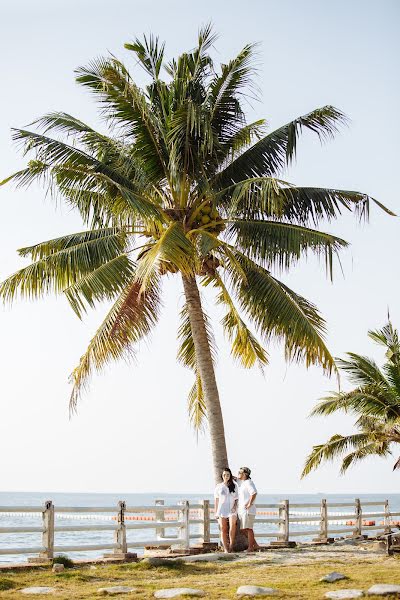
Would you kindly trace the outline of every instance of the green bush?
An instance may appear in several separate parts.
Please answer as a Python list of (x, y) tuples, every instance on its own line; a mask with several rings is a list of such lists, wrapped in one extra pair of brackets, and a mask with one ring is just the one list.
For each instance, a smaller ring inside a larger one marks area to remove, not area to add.
[(65, 568), (72, 568), (74, 567), (74, 563), (70, 558), (65, 555), (59, 555), (53, 558), (53, 564), (63, 564)]
[(16, 584), (11, 580), (3, 578), (0, 578), (0, 591), (4, 591), (12, 589), (16, 587)]

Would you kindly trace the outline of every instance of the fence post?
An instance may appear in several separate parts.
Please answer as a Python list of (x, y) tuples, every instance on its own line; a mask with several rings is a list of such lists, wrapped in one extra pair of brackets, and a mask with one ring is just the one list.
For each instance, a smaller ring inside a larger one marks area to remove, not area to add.
[(355, 499), (355, 516), (356, 514), (355, 528), (353, 534), (354, 537), (358, 537), (362, 536), (362, 508), (361, 504), (360, 499)]
[(203, 510), (203, 543), (209, 543), (210, 541), (210, 501), (206, 499), (205, 498), (202, 502)]
[[(165, 521), (165, 513), (163, 508), (160, 509), (158, 508), (155, 510), (155, 514), (156, 520), (157, 522), (161, 521)], [(156, 530), (156, 535), (157, 539), (161, 539), (165, 538), (165, 529), (162, 527), (157, 527)], [(162, 499), (156, 499), (154, 504), (158, 507), (158, 506), (164, 506), (164, 500)]]
[(320, 541), (327, 542), (328, 538), (328, 513), (327, 500), (325, 499), (321, 499), (320, 520), (320, 530), (319, 537)]
[(123, 555), (127, 554), (127, 541), (126, 536), (125, 515), (126, 503), (123, 501), (119, 501), (118, 504), (117, 523), (118, 527), (114, 533), (114, 540), (117, 546), (114, 550), (114, 554)]
[(189, 551), (190, 545), (190, 533), (189, 512), (190, 508), (189, 501), (185, 500), (178, 503), (181, 505), (180, 514), (181, 512), (180, 519), (181, 523), (180, 530), (180, 538), (183, 549)]
[(287, 544), (289, 541), (289, 500), (285, 500), (280, 503), (279, 508), (279, 521), (283, 521), (279, 523), (279, 541)]
[(44, 502), (42, 514), (42, 522), (43, 526), (42, 539), (42, 545), (44, 549), (40, 554), (38, 558), (30, 558), (28, 562), (34, 562), (51, 561), (54, 557), (54, 506), (52, 501), (50, 500)]
[(384, 505), (384, 523), (385, 527), (384, 532), (386, 534), (390, 534), (392, 533), (391, 528), (391, 518), (389, 505), (389, 501), (390, 500), (386, 499)]

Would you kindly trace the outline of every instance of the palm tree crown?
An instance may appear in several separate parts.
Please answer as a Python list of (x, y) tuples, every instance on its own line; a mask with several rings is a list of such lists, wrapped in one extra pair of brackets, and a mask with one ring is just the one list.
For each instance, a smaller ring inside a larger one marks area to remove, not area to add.
[[(253, 46), (247, 44), (236, 58), (216, 69), (209, 52), (216, 39), (210, 25), (200, 30), (197, 48), (165, 63), (164, 46), (154, 36), (126, 44), (150, 79), (144, 90), (138, 87), (128, 69), (113, 56), (101, 58), (77, 70), (77, 81), (93, 94), (109, 127), (109, 135), (102, 134), (73, 116), (62, 112), (48, 113), (34, 123), (38, 131), (14, 130), (14, 139), (35, 156), (25, 168), (5, 180), (27, 186), (36, 179), (80, 213), (87, 230), (19, 249), (21, 256), (32, 258), (32, 264), (9, 277), (0, 287), (0, 295), (9, 302), (19, 295), (35, 299), (49, 292), (64, 294), (79, 318), (90, 307), (104, 300), (114, 302), (72, 375), (71, 408), (75, 408), (79, 395), (94, 371), (134, 351), (135, 344), (153, 328), (159, 316), (162, 277), (178, 273), (182, 278), (186, 301), (178, 334), (180, 339), (179, 360), (194, 371), (195, 383), (190, 393), (190, 412), (197, 426), (207, 412), (212, 437), (219, 447), (218, 469), (227, 464), (222, 418), (213, 368), (212, 336), (196, 283), (215, 289), (217, 301), (226, 311), (222, 324), (231, 342), (233, 355), (244, 367), (263, 366), (269, 361), (263, 344), (273, 337), (283, 341), (287, 358), (320, 365), (328, 374), (336, 367), (323, 339), (326, 324), (314, 305), (279, 281), (270, 271), (288, 268), (309, 252), (323, 256), (330, 273), (333, 257), (347, 242), (314, 228), (324, 219), (335, 219), (343, 208), (367, 218), (371, 199), (361, 192), (295, 186), (280, 178), (281, 172), (294, 159), (298, 136), (306, 128), (322, 139), (333, 137), (345, 116), (331, 105), (319, 108), (266, 135), (264, 120), (247, 123), (242, 101), (253, 83)], [(248, 320), (263, 339), (259, 341), (244, 319)], [(64, 139), (49, 136), (59, 133)]]
[[(315, 446), (306, 461), (303, 473), (303, 477), (320, 466), (323, 462), (343, 456), (341, 470), (342, 474), (353, 464), (373, 455), (385, 457), (392, 454), (392, 446), (400, 442), (400, 339), (390, 320), (381, 330), (369, 331), (368, 336), (378, 344), (386, 347), (386, 361), (381, 370), (372, 359), (353, 353), (348, 353), (348, 360), (338, 360), (337, 364), (349, 377), (356, 386), (352, 391), (335, 393), (323, 399), (313, 410), (311, 414), (325, 416), (340, 411), (354, 415), (357, 433), (346, 436), (336, 434), (323, 444)], [(394, 464), (394, 469), (400, 468), (400, 458)]]

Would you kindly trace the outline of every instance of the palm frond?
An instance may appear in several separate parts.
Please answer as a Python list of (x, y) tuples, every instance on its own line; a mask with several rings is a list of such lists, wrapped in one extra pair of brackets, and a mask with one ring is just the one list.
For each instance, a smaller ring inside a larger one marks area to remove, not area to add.
[(200, 375), (196, 369), (196, 376), (195, 381), (188, 395), (188, 407), (189, 417), (193, 427), (198, 434), (204, 427), (207, 417), (207, 412), (204, 398), (204, 394)]
[(325, 331), (325, 322), (314, 305), (304, 298), (273, 277), (270, 273), (234, 249), (233, 251), (246, 276), (246, 282), (233, 269), (230, 274), (234, 290), (242, 311), (247, 314), (266, 340), (273, 338), (283, 341), (286, 359), (297, 362), (304, 361), (307, 367), (314, 364), (322, 366), (323, 370), (329, 374), (337, 371), (334, 359), (327, 348), (323, 338)]
[(160, 292), (159, 281), (153, 280), (152, 285), (147, 288), (146, 293), (141, 293), (140, 286), (138, 282), (128, 284), (122, 292), (91, 340), (87, 349), (81, 358), (78, 366), (74, 369), (70, 379), (73, 384), (73, 388), (70, 400), (70, 410), (75, 412), (80, 395), (87, 385), (94, 371), (100, 371), (110, 362), (123, 358), (128, 358), (133, 356), (135, 344), (148, 335), (157, 321), (160, 305)]
[(88, 234), (87, 239), (82, 239), (82, 234), (75, 234), (26, 248), (20, 251), (22, 255), (31, 254), (34, 258), (39, 257), (36, 261), (12, 275), (0, 284), (0, 296), (6, 302), (11, 302), (18, 296), (29, 299), (39, 298), (46, 294), (51, 292), (59, 294), (102, 267), (108, 269), (106, 265), (115, 264), (116, 273), (118, 280), (130, 275), (129, 262), (126, 256), (122, 254), (125, 244), (125, 235), (119, 233), (110, 233), (104, 230), (100, 234), (92, 236)]
[(253, 260), (263, 263), (267, 269), (274, 267), (286, 270), (301, 258), (311, 252), (319, 256), (324, 256), (327, 272), (332, 278), (333, 258), (343, 248), (347, 247), (347, 242), (333, 235), (296, 225), (270, 220), (234, 220), (229, 225), (226, 233), (229, 238), (234, 238), (234, 245)]
[[(194, 342), (192, 332), (187, 305), (185, 304), (181, 312), (181, 323), (178, 330), (178, 337), (179, 345), (177, 357), (179, 362), (194, 372), (195, 377), (195, 381), (189, 392), (188, 399), (188, 403), (189, 417), (194, 429), (198, 432), (202, 429), (207, 416), (203, 390), (201, 379), (197, 366)], [(215, 364), (217, 352), (215, 341), (209, 319), (206, 313), (203, 310), (203, 315), (206, 331), (207, 338), (213, 362)]]
[(123, 127), (125, 134), (131, 138), (140, 151), (140, 155), (147, 174), (150, 180), (154, 182), (160, 182), (167, 176), (166, 165), (166, 151), (160, 129), (142, 91), (134, 83), (129, 72), (121, 62), (112, 57), (107, 59), (98, 59), (91, 62), (88, 67), (81, 67), (76, 70), (77, 76), (77, 82), (90, 89), (100, 100), (104, 108), (103, 113), (109, 122), (119, 124)]
[(162, 263), (174, 266), (176, 269), (185, 274), (193, 274), (195, 267), (195, 250), (189, 239), (185, 234), (181, 225), (177, 222), (173, 222), (165, 229), (159, 239), (144, 253), (142, 255), (138, 263), (138, 267), (136, 273), (136, 279), (141, 282), (143, 290), (149, 282), (154, 274), (158, 273)]
[(368, 434), (360, 433), (348, 436), (344, 436), (337, 434), (332, 436), (326, 443), (314, 446), (312, 451), (306, 460), (301, 477), (303, 478), (313, 470), (317, 469), (321, 464), (322, 462), (334, 460), (342, 455), (350, 449), (363, 447), (370, 442), (370, 438)]
[(317, 109), (292, 121), (261, 139), (232, 162), (215, 177), (220, 188), (247, 179), (255, 177), (273, 176), (281, 172), (283, 168), (291, 162), (295, 155), (298, 137), (302, 133), (303, 129), (307, 129), (317, 134), (320, 140), (332, 138), (338, 130), (339, 126), (346, 122), (346, 118), (342, 112), (332, 106), (327, 106)]
[(135, 266), (130, 260), (126, 254), (122, 254), (101, 265), (64, 289), (64, 293), (71, 307), (80, 319), (83, 313), (87, 311), (87, 307), (94, 308), (96, 302), (101, 302), (107, 300), (113, 300), (125, 287), (132, 279), (135, 274)]
[(387, 386), (387, 381), (383, 373), (379, 368), (373, 359), (350, 352), (351, 353), (347, 353), (348, 360), (341, 359), (337, 359), (337, 363), (340, 369), (341, 369), (347, 373), (351, 382), (358, 386), (373, 384), (383, 385)]
[(227, 312), (222, 321), (223, 327), (232, 345), (231, 350), (232, 356), (245, 368), (251, 368), (257, 363), (262, 371), (268, 360), (268, 354), (240, 316), (228, 291), (221, 278), (216, 274), (212, 279), (213, 283), (220, 291), (217, 297), (217, 303), (226, 306)]

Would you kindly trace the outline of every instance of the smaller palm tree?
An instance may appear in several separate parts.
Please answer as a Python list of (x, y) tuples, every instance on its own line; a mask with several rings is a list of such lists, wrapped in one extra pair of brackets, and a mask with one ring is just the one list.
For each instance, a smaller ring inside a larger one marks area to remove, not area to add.
[[(398, 332), (389, 321), (383, 329), (367, 332), (370, 338), (386, 348), (386, 361), (381, 370), (372, 359), (352, 353), (347, 353), (348, 360), (337, 360), (338, 367), (347, 374), (356, 387), (348, 392), (339, 392), (325, 398), (313, 409), (311, 416), (321, 415), (326, 416), (339, 411), (355, 415), (357, 432), (347, 436), (336, 434), (323, 444), (314, 446), (306, 460), (302, 475), (303, 477), (319, 467), (323, 461), (327, 461), (342, 457), (341, 474), (345, 473), (351, 465), (373, 455), (384, 457), (392, 454), (393, 445), (400, 444), (400, 342)], [(394, 465), (393, 470), (400, 468), (400, 457)]]

